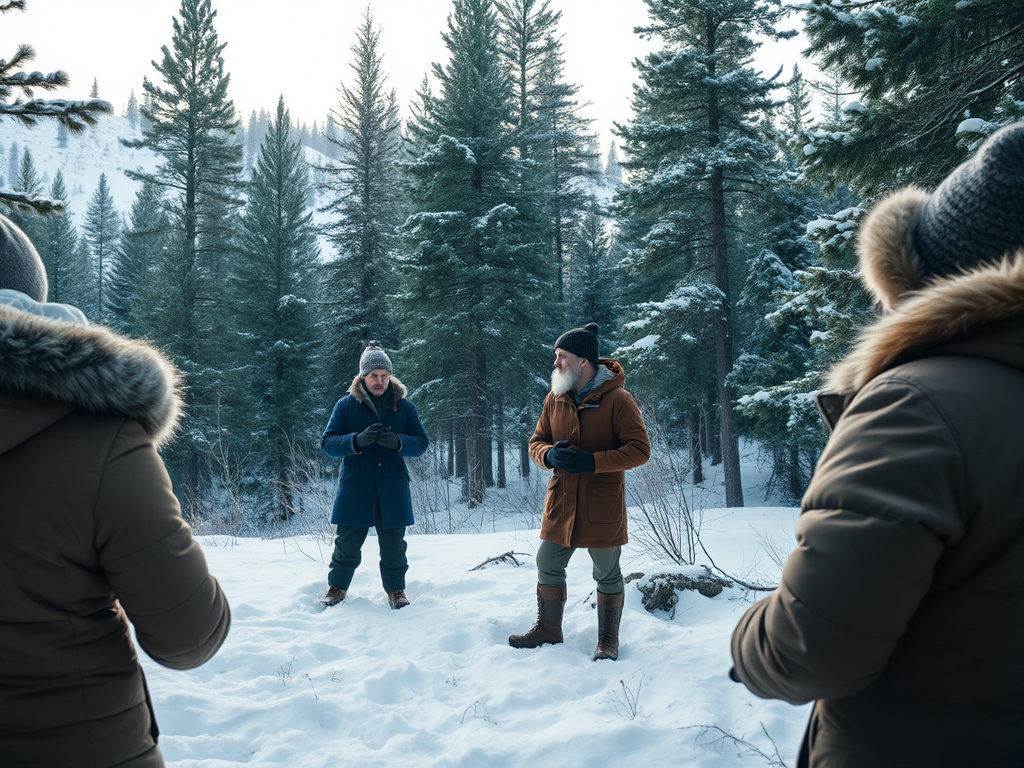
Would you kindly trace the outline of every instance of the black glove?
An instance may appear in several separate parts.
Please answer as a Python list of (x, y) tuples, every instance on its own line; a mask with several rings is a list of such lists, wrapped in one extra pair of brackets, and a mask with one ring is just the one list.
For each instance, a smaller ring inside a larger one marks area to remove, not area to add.
[(394, 452), (398, 451), (400, 447), (400, 439), (397, 433), (393, 432), (388, 428), (384, 428), (376, 434), (376, 442), (380, 445)]
[(565, 441), (560, 441), (548, 452), (547, 458), (552, 466), (573, 474), (594, 472), (595, 467), (595, 461), (592, 453), (581, 448), (571, 446)]
[(742, 682), (737, 673), (735, 667), (730, 667), (728, 674), (728, 677), (733, 681), (738, 683)]
[(359, 449), (364, 448), (376, 442), (377, 435), (383, 427), (379, 422), (371, 425), (361, 432), (356, 435), (355, 441)]

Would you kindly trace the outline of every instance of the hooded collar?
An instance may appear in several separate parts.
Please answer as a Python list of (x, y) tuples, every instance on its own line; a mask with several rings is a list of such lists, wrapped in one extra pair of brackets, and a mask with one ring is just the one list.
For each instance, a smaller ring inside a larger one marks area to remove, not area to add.
[[(7, 393), (0, 411), (4, 421), (4, 445), (8, 447), (25, 439), (75, 408), (82, 408), (90, 412), (122, 416), (137, 420), (158, 447), (166, 443), (176, 430), (182, 411), (181, 376), (168, 358), (147, 342), (127, 338), (101, 326), (84, 326), (33, 314), (0, 302), (0, 395)], [(35, 399), (33, 403), (19, 395)]]
[(924, 289), (906, 294), (891, 312), (863, 330), (854, 348), (829, 374), (825, 391), (847, 395), (856, 392), (884, 371), (912, 359), (940, 354), (973, 354), (1024, 368), (1024, 334), (1020, 330), (1024, 316), (1024, 249), (998, 263), (980, 266), (960, 275), (931, 281)]
[[(361, 376), (357, 374), (354, 378), (347, 392), (361, 403), (372, 407), (372, 399), (363, 384)], [(396, 376), (390, 375), (389, 389), (393, 392), (395, 402), (406, 397), (407, 393), (407, 389)]]

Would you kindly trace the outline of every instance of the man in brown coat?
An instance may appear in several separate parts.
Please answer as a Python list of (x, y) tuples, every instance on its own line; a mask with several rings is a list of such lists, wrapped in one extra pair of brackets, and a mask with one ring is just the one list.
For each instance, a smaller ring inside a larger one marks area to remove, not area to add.
[(179, 416), (178, 373), (155, 348), (92, 325), (73, 306), (46, 304), (47, 284), (43, 265), (27, 237), (7, 219), (0, 216), (0, 526), (0, 766), (154, 768), (165, 765), (156, 742), (158, 733), (145, 683), (129, 633), (130, 618), (140, 645), (155, 661), (174, 669), (195, 668), (212, 657), (227, 636), (230, 618), (228, 604), (182, 516), (157, 449), (173, 433)]
[(644, 464), (650, 456), (650, 445), (644, 422), (633, 398), (624, 388), (625, 375), (617, 361), (598, 358), (598, 326), (592, 323), (566, 332), (556, 342), (551, 392), (547, 395), (538, 424), (529, 444), (531, 457), (537, 464), (554, 471), (548, 486), (537, 554), (538, 580), (538, 616), (535, 626), (523, 635), (512, 635), (508, 642), (519, 649), (563, 642), (561, 624), (566, 595), (566, 566), (577, 548), (587, 548), (592, 559), (594, 578), (597, 582), (598, 642), (593, 659), (617, 659), (619, 625), (624, 598), (624, 583), (619, 564), (621, 548), (628, 541), (624, 471)]
[(818, 405), (834, 430), (802, 502), (796, 530), (798, 546), (786, 563), (778, 590), (746, 612), (732, 636), (734, 675), (757, 695), (797, 703), (815, 700), (799, 763), (817, 768), (1007, 767), (1024, 765), (1024, 156), (1024, 122), (993, 133), (973, 158), (959, 167), (932, 193), (907, 187), (880, 202), (864, 221), (858, 244), (863, 280), (888, 312), (865, 331), (855, 349), (833, 373)]

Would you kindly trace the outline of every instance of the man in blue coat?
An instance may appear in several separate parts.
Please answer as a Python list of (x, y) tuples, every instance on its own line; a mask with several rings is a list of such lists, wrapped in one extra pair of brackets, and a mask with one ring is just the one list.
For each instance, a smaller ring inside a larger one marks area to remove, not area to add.
[(346, 395), (337, 402), (321, 440), (321, 448), (329, 457), (342, 459), (331, 523), (337, 525), (337, 535), (328, 577), (329, 590), (321, 602), (330, 607), (344, 600), (355, 571), (361, 560), (361, 550), (370, 526), (375, 526), (380, 552), (380, 575), (391, 609), (398, 609), (410, 604), (405, 592), (407, 569), (405, 529), (414, 522), (410, 489), (410, 477), (403, 457), (418, 457), (426, 451), (428, 441), (414, 405), (406, 398), (407, 390), (393, 374), (392, 361), (380, 347), (371, 344), (361, 354), (359, 370)]

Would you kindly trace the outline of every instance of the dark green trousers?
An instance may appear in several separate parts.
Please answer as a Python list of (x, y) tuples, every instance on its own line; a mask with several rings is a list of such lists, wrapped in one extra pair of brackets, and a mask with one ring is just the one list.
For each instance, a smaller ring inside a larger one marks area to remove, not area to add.
[[(379, 567), (383, 589), (388, 592), (406, 588), (405, 576), (408, 569), (408, 563), (406, 555), (407, 543), (404, 538), (406, 527), (384, 529), (379, 506), (375, 514), (375, 529), (378, 541), (380, 557)], [(338, 525), (334, 549), (329, 569), (328, 582), (329, 586), (348, 590), (355, 572), (361, 561), (361, 549), (369, 531), (369, 527), (359, 526)]]
[[(537, 551), (536, 560), (538, 571), (538, 583), (542, 586), (566, 586), (566, 566), (577, 548), (563, 546), (547, 541), (542, 541)], [(624, 591), (624, 581), (620, 568), (621, 546), (607, 548), (589, 548), (588, 551), (593, 562), (593, 577), (598, 585), (598, 591), (604, 594), (617, 594)]]

